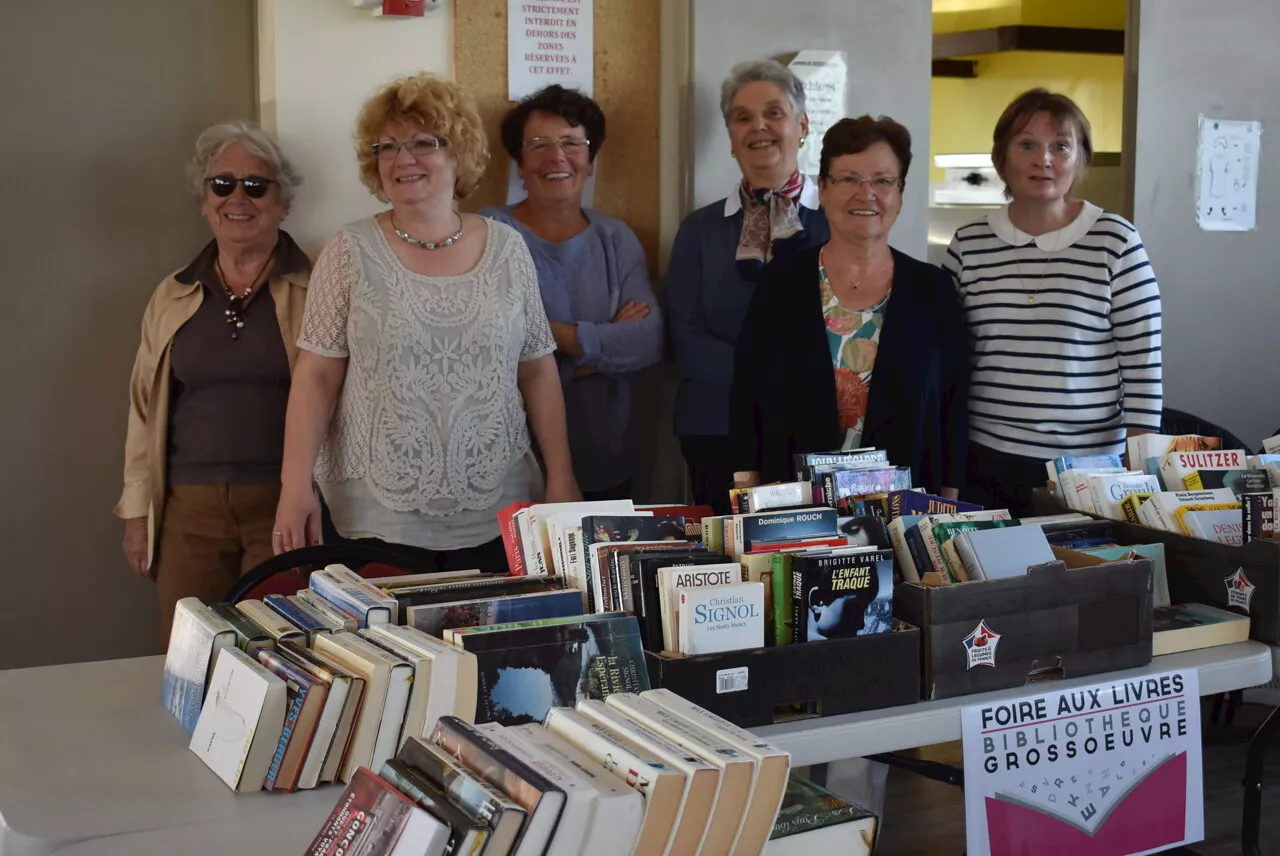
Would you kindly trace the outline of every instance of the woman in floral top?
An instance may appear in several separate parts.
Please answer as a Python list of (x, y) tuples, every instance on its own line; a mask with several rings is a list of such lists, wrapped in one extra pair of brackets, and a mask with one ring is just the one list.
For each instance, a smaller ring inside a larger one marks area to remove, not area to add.
[(738, 467), (734, 483), (744, 485), (790, 479), (793, 454), (866, 446), (885, 448), (893, 465), (912, 467), (914, 484), (953, 498), (961, 485), (965, 466), (969, 353), (967, 334), (957, 297), (944, 271), (892, 249), (887, 240), (899, 212), (911, 157), (909, 131), (891, 119), (866, 117), (840, 120), (823, 138), (819, 182), (822, 205), (832, 233), (828, 243), (771, 264), (754, 298), (737, 345), (731, 411), (731, 440)]

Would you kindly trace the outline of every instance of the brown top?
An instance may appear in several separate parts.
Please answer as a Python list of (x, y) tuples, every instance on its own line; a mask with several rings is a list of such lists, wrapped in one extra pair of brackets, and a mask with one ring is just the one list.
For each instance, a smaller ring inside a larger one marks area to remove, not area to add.
[[(150, 542), (153, 551), (163, 509), (164, 490), (168, 482), (167, 465), (173, 338), (205, 301), (206, 291), (198, 283), (195, 263), (165, 279), (154, 292), (143, 316), (141, 341), (131, 377), (129, 420), (125, 447), (124, 486), (114, 512), (122, 518), (148, 517)], [(262, 295), (269, 292), (274, 304), (276, 326), (291, 366), (297, 355), (296, 339), (300, 330), (311, 266), (305, 254), (282, 230), (280, 260), (291, 272), (271, 275), (268, 287), (260, 287)], [(262, 318), (262, 306), (249, 305), (247, 317)]]

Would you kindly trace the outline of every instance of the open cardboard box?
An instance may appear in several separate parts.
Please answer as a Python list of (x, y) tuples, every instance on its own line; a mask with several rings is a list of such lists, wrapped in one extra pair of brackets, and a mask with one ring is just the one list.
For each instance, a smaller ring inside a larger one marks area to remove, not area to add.
[(1025, 685), (1038, 680), (1073, 677), (1141, 666), (1150, 662), (1152, 654), (1152, 563), (1149, 559), (1094, 563), (1094, 558), (1055, 549), (1058, 561), (1030, 567), (1025, 576), (933, 586), (905, 582), (894, 589), (895, 617), (920, 628), (922, 689), (925, 699), (940, 699)]
[(683, 656), (645, 652), (652, 685), (664, 687), (742, 727), (755, 727), (793, 719), (835, 715), (912, 703), (920, 700), (920, 630), (897, 620), (893, 632), (847, 638), (691, 656)]

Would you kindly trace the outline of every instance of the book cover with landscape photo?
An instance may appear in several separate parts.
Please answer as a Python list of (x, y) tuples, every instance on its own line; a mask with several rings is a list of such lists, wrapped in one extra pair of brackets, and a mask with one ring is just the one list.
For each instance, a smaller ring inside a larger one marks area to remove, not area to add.
[(510, 726), (543, 721), (552, 707), (573, 707), (578, 700), (589, 698), (601, 700), (615, 692), (640, 692), (650, 688), (641, 639), (636, 618), (626, 615), (588, 617), (579, 622), (530, 627), (484, 634), (485, 642), (478, 644), (464, 637), (463, 648), (475, 650), (480, 674), (476, 723), (495, 722)]
[(410, 607), (407, 611), (408, 624), (434, 637), (442, 637), (446, 629), (494, 625), (512, 622), (577, 615), (582, 614), (582, 595), (575, 589), (522, 594), (493, 598), (484, 598)]

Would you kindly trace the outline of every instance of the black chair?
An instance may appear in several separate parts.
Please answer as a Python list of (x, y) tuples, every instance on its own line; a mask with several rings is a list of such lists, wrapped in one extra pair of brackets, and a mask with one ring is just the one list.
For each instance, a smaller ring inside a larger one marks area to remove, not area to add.
[(433, 569), (421, 565), (394, 548), (378, 545), (354, 543), (336, 543), (306, 547), (280, 554), (263, 562), (240, 577), (223, 598), (223, 602), (234, 604), (252, 593), (256, 598), (268, 593), (290, 594), (307, 587), (310, 574), (314, 567), (340, 563), (351, 567), (363, 576), (372, 578), (429, 572)]

